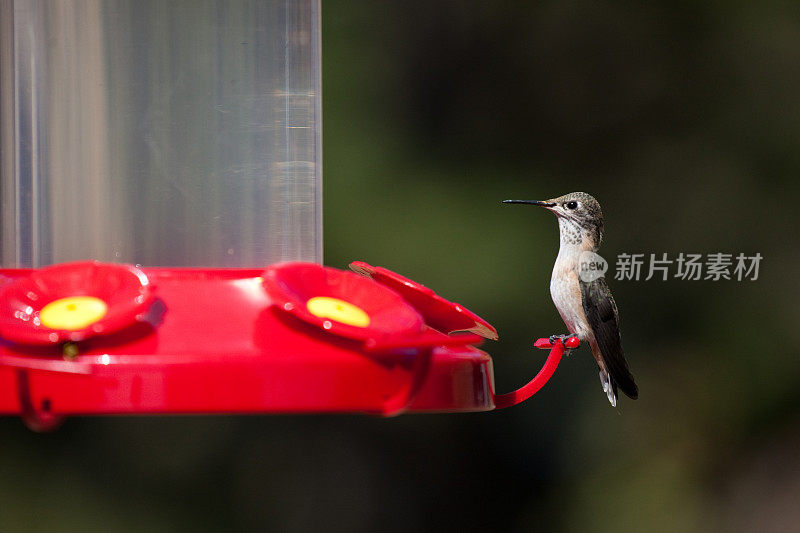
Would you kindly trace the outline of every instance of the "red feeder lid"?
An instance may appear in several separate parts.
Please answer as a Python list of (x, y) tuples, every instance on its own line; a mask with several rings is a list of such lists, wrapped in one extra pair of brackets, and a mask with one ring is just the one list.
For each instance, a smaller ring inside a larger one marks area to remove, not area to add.
[(356, 261), (349, 264), (352, 270), (362, 275), (370, 278), (396, 291), (424, 316), (427, 323), (435, 329), (448, 333), (459, 331), (468, 331), (492, 340), (498, 340), (498, 334), (494, 327), (480, 317), (459, 304), (448, 301), (425, 286), (383, 267), (374, 267), (364, 262)]
[(80, 341), (95, 335), (109, 334), (129, 326), (152, 304), (153, 297), (148, 278), (140, 269), (127, 265), (105, 264), (97, 262), (80, 262), (52, 266), (37, 270), (6, 284), (0, 288), (0, 337), (19, 343), (45, 345), (71, 341)]

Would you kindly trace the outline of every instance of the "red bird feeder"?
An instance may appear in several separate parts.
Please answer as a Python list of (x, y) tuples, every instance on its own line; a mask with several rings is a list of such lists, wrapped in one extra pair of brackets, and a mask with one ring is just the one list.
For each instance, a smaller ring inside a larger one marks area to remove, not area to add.
[(491, 357), (478, 348), (484, 338), (497, 339), (496, 329), (469, 310), (394, 272), (356, 261), (352, 273), (322, 266), (320, 1), (222, 3), (211, 11), (191, 2), (148, 3), (123, 0), (116, 3), (63, 3), (56, 15), (46, 2), (20, 2), (20, 9), (0, 9), (3, 26), (13, 38), (0, 40), (0, 78), (0, 115), (0, 357), (0, 414), (21, 415), (33, 429), (52, 429), (66, 416), (111, 414), (356, 412), (393, 415), (405, 412), (484, 411), (516, 404), (534, 394), (551, 377), (564, 351), (563, 343), (540, 340), (535, 346), (551, 351), (543, 369), (528, 385), (510, 394), (495, 395)]
[[(0, 413), (21, 415), (30, 427), (41, 430), (55, 428), (64, 416), (103, 414), (357, 412), (391, 415), (407, 412), (448, 412), (483, 411), (515, 405), (536, 393), (553, 374), (564, 351), (564, 344), (541, 339), (535, 346), (551, 351), (543, 369), (528, 385), (510, 394), (495, 395), (490, 357), (476, 347), (484, 337), (497, 338), (495, 329), (472, 312), (393, 272), (358, 262), (352, 267), (368, 277), (311, 263), (282, 263), (262, 271), (246, 269), (139, 269), (133, 266), (84, 262), (58, 265), (37, 270), (0, 269)], [(577, 347), (577, 341), (571, 338), (566, 347)]]

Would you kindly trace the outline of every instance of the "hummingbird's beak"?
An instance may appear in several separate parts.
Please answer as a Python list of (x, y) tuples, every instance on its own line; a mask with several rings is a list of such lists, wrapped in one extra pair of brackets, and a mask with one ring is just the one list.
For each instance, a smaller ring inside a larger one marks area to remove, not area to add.
[(523, 204), (534, 205), (543, 207), (548, 208), (555, 207), (557, 203), (543, 201), (525, 200), (504, 200), (503, 203), (512, 204)]

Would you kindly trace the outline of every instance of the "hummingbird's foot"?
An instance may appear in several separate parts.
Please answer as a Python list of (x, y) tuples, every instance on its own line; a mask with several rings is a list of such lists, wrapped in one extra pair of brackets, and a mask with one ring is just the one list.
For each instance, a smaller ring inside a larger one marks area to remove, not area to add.
[(574, 333), (566, 333), (568, 334), (550, 335), (549, 339), (551, 343), (555, 343), (556, 340), (561, 340), (565, 344), (568, 339), (573, 338), (573, 337), (577, 339), (578, 335)]
[[(568, 334), (551, 335), (549, 338), (551, 344), (555, 344), (556, 340), (561, 340), (564, 345), (566, 346), (568, 340), (572, 338), (579, 339), (578, 335), (573, 333), (566, 333)], [(565, 355), (569, 356), (574, 348), (565, 348)]]

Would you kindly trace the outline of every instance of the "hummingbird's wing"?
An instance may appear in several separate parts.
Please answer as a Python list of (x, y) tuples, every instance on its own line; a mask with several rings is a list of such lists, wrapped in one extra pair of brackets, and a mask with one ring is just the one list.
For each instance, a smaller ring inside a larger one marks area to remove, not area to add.
[(593, 281), (589, 282), (580, 281), (583, 308), (588, 322), (593, 332), (614, 388), (618, 387), (628, 396), (634, 399), (638, 398), (638, 388), (628, 367), (622, 348), (619, 327), (617, 306), (603, 276)]

